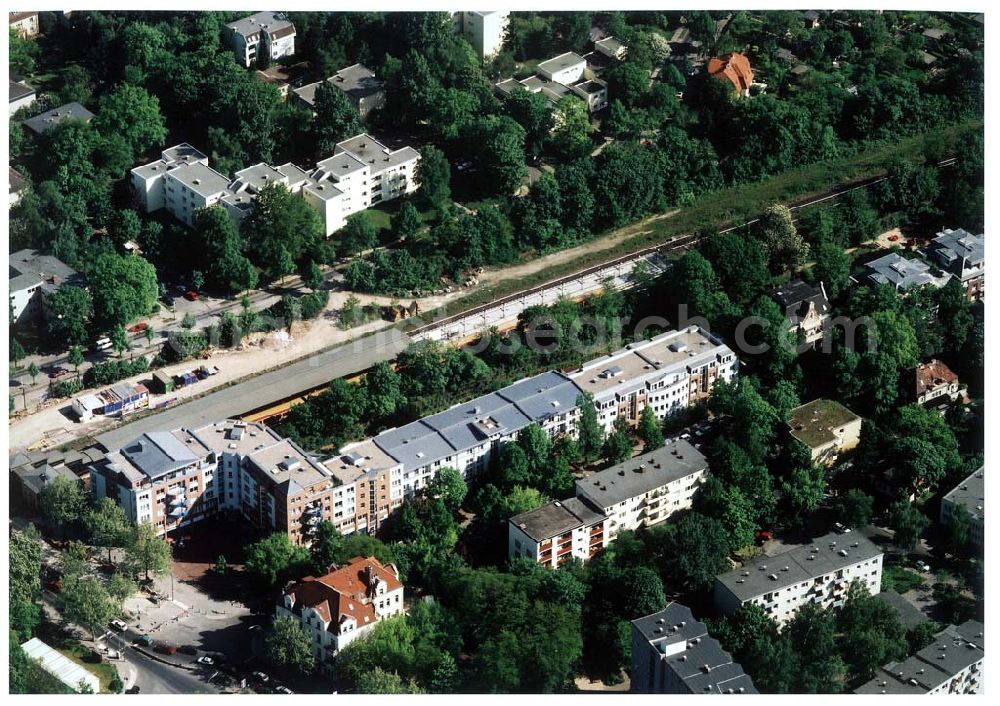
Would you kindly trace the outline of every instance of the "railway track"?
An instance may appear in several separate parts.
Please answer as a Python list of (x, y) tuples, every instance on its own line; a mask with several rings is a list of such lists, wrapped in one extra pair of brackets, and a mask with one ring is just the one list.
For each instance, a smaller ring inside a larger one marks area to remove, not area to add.
[[(630, 262), (654, 253), (662, 254), (687, 248), (699, 242), (711, 234), (688, 234), (674, 237), (668, 240), (597, 264), (545, 283), (507, 295), (484, 304), (435, 320), (430, 323), (410, 330), (409, 334), (415, 337), (475, 315), (545, 290), (551, 289), (606, 269)], [(835, 190), (816, 198), (794, 203), (788, 209), (794, 212), (840, 198), (849, 193), (874, 186), (886, 180), (887, 175), (867, 179), (840, 190)], [(735, 231), (758, 222), (759, 217), (739, 224), (728, 224), (717, 232), (723, 234)], [(936, 167), (941, 168), (954, 165), (957, 161), (957, 157), (949, 157), (936, 163)]]

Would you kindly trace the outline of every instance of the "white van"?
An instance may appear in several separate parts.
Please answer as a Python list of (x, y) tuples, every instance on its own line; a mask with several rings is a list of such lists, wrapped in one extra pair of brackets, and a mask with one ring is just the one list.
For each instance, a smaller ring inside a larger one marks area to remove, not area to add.
[(106, 351), (112, 348), (112, 343), (109, 337), (104, 336), (99, 338), (95, 341), (94, 346), (95, 351)]

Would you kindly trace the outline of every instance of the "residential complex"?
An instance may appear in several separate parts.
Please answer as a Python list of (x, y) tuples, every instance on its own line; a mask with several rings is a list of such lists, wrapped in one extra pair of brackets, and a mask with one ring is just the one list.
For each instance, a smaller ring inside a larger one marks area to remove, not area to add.
[(300, 196), (320, 214), (326, 236), (344, 226), (347, 217), (377, 204), (414, 192), (417, 187), (415, 176), (419, 153), (411, 147), (391, 150), (365, 133), (336, 144), (334, 155), (317, 163), (316, 168), (309, 172), (289, 163), (274, 167), (261, 163), (236, 172), (235, 178), (231, 180), (208, 166), (208, 156), (185, 143), (164, 150), (159, 160), (131, 169), (131, 188), (137, 203), (146, 213), (165, 208), (177, 219), (192, 227), (197, 210), (217, 205), (223, 207), (237, 223), (249, 214), (258, 192), (271, 183), (279, 183)]
[(69, 120), (77, 120), (89, 123), (95, 115), (77, 102), (72, 102), (45, 112), (23, 121), (23, 125), (35, 133), (39, 135)]
[(830, 321), (830, 305), (822, 281), (817, 285), (810, 285), (799, 279), (795, 279), (771, 291), (770, 296), (781, 308), (789, 323), (789, 331), (795, 337), (795, 341), (801, 341), (814, 347), (821, 343)]
[(708, 466), (706, 459), (688, 441), (680, 440), (576, 481), (575, 497), (554, 502), (510, 518), (508, 525), (508, 556), (513, 559), (524, 557), (548, 566), (557, 567), (572, 557), (586, 562), (615, 539), (620, 531), (659, 524), (677, 512), (691, 507), (693, 495), (707, 474)]
[(608, 103), (607, 83), (597, 78), (587, 59), (573, 52), (568, 52), (540, 63), (537, 68), (537, 75), (520, 80), (509, 78), (495, 83), (495, 91), (502, 98), (506, 98), (515, 90), (524, 89), (532, 93), (540, 93), (545, 96), (553, 107), (564, 97), (568, 95), (576, 96), (584, 101), (590, 113), (603, 109)]
[(10, 496), (12, 505), (34, 516), (38, 511), (38, 500), (43, 490), (59, 477), (76, 482), (80, 479), (65, 463), (47, 459), (34, 461), (25, 454), (19, 453), (10, 458), (9, 465)]
[(984, 545), (984, 508), (985, 502), (984, 467), (981, 467), (944, 496), (941, 502), (939, 519), (941, 524), (947, 526), (952, 513), (956, 507), (960, 506), (964, 507), (968, 514), (970, 522), (969, 538), (973, 545), (981, 549)]
[(672, 601), (661, 611), (632, 621), (632, 636), (630, 688), (631, 693), (651, 694), (758, 694), (751, 679), (715, 639), (710, 636), (706, 625), (696, 619), (688, 607)]
[(970, 620), (960, 625), (950, 625), (936, 635), (932, 643), (900, 662), (891, 662), (882, 667), (871, 680), (855, 690), (856, 694), (928, 695), (979, 694), (983, 689), (984, 624), (975, 620)]
[(909, 259), (902, 257), (899, 253), (893, 252), (866, 263), (865, 272), (860, 279), (851, 277), (856, 283), (873, 286), (884, 284), (891, 286), (898, 291), (922, 286), (943, 287), (951, 277), (948, 273), (935, 274), (926, 263), (918, 259)]
[(461, 34), (469, 43), (481, 59), (488, 60), (494, 58), (501, 50), (506, 39), (510, 20), (509, 16), (510, 12), (506, 11), (458, 11), (452, 12), (452, 20), (454, 24), (455, 31)]
[(852, 581), (859, 579), (872, 595), (880, 592), (883, 557), (882, 550), (861, 534), (841, 535), (831, 533), (777, 555), (751, 558), (742, 568), (717, 576), (714, 588), (714, 601), (716, 612), (721, 615), (729, 615), (748, 603), (757, 604), (780, 626), (789, 620), (802, 605), (812, 602), (826, 607), (843, 605)]
[(318, 578), (308, 576), (285, 587), (281, 601), (275, 608), (275, 618), (290, 617), (297, 620), (311, 638), (312, 653), (321, 669), (328, 671), (336, 654), (353, 641), (370, 633), (379, 621), (403, 613), (403, 586), (399, 579), (398, 569), (393, 564), (383, 564), (373, 557), (353, 557), (346, 565)]
[[(340, 70), (325, 81), (331, 85), (342, 91), (358, 112), (362, 119), (366, 118), (371, 111), (383, 107), (385, 100), (385, 94), (382, 83), (371, 70), (360, 64), (355, 64)], [(315, 93), (321, 82), (314, 82), (293, 90), (297, 98), (306, 108), (312, 110), (315, 105)]]
[(792, 410), (788, 424), (792, 436), (806, 446), (809, 450), (813, 461), (827, 465), (832, 465), (840, 454), (855, 448), (859, 444), (862, 418), (834, 400), (817, 399)]
[(55, 293), (64, 284), (82, 285), (84, 279), (74, 270), (54, 256), (44, 255), (33, 249), (25, 249), (10, 254), (8, 266), (9, 272), (9, 304), (12, 323), (24, 323), (31, 320), (36, 320), (42, 315), (44, 306), (44, 296)]
[(982, 300), (984, 287), (984, 263), (985, 247), (983, 234), (973, 235), (962, 229), (945, 229), (937, 235), (930, 245), (930, 254), (942, 269), (959, 279), (965, 288), (969, 300), (974, 301)]
[(915, 368), (914, 377), (913, 399), (920, 405), (934, 406), (952, 404), (965, 395), (966, 389), (960, 384), (958, 376), (942, 361), (938, 359), (933, 359), (929, 362), (920, 364)]
[(266, 11), (226, 24), (226, 38), (235, 55), (238, 62), (247, 69), (259, 65), (265, 68), (273, 61), (295, 54), (295, 41), (296, 31), (294, 26), (283, 13)]

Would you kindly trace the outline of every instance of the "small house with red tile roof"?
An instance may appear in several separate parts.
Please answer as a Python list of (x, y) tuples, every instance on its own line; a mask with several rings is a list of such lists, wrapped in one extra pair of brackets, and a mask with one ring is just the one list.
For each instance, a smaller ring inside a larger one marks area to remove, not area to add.
[(943, 362), (938, 359), (934, 359), (929, 362), (918, 365), (915, 371), (915, 396), (917, 403), (921, 405), (936, 406), (946, 401), (954, 402), (965, 395), (965, 388), (960, 385), (958, 376)]
[(285, 587), (281, 601), (276, 608), (275, 617), (293, 617), (312, 638), (312, 648), (317, 661), (324, 669), (329, 667), (334, 656), (347, 645), (370, 632), (379, 621), (403, 613), (403, 586), (400, 581), (398, 569), (393, 564), (383, 564), (373, 557), (354, 557), (345, 565), (319, 578), (308, 576)]
[(714, 57), (709, 60), (707, 67), (708, 73), (712, 76), (728, 80), (740, 95), (749, 97), (749, 89), (754, 79), (753, 73), (748, 59), (742, 54), (733, 52), (726, 54), (721, 57)]

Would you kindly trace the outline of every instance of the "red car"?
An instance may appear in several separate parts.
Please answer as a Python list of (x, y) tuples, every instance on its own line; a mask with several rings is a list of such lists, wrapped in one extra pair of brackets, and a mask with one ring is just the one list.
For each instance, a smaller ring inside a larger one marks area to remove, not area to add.
[(175, 646), (169, 644), (163, 643), (157, 643), (153, 650), (157, 652), (166, 655), (171, 655), (176, 654), (177, 650)]
[(69, 373), (70, 371), (64, 367), (60, 366), (51, 369), (47, 376), (51, 379), (56, 379), (60, 377)]
[(135, 324), (127, 329), (129, 333), (140, 333), (144, 331), (148, 328), (148, 324), (144, 322)]
[(198, 293), (192, 290), (188, 290), (184, 295), (184, 298), (190, 301), (197, 301), (199, 298)]
[(892, 242), (897, 242), (899, 239), (899, 235), (894, 234), (889, 236), (888, 235), (888, 240)]

